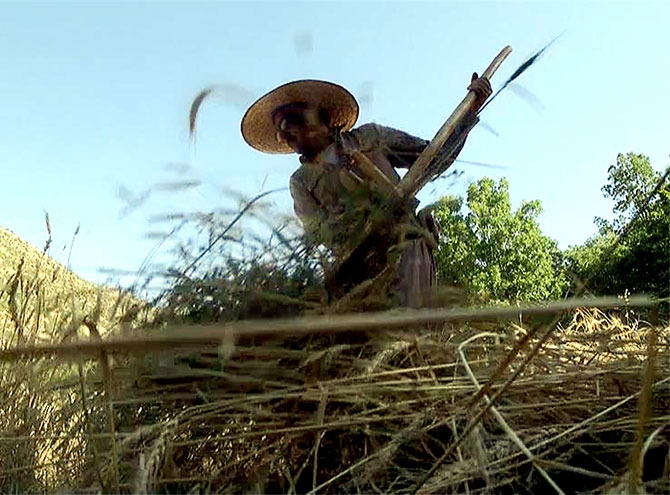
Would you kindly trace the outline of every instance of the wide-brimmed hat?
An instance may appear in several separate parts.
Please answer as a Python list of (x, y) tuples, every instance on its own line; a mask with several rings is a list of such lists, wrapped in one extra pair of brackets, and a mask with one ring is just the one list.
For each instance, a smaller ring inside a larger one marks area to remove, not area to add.
[(329, 82), (317, 80), (299, 80), (282, 85), (259, 98), (246, 112), (241, 123), (241, 132), (246, 142), (252, 147), (260, 151), (275, 154), (295, 153), (285, 142), (279, 142), (276, 137), (276, 130), (273, 120), (273, 114), (278, 108), (293, 103), (305, 103), (328, 112), (331, 126), (347, 130), (351, 129), (357, 120), (359, 112), (359, 106), (354, 96), (347, 90), (341, 86)]

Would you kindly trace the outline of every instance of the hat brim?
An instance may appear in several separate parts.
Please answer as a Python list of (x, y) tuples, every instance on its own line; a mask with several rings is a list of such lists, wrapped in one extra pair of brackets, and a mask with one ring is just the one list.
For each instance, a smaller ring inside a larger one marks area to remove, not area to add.
[(331, 126), (349, 130), (354, 126), (359, 114), (359, 106), (354, 96), (342, 86), (324, 81), (316, 80), (301, 80), (288, 83), (278, 87), (258, 99), (246, 112), (241, 123), (241, 131), (244, 139), (252, 147), (262, 152), (274, 154), (286, 154), (295, 152), (286, 143), (278, 141), (273, 116), (276, 109), (292, 103), (305, 103), (328, 112)]

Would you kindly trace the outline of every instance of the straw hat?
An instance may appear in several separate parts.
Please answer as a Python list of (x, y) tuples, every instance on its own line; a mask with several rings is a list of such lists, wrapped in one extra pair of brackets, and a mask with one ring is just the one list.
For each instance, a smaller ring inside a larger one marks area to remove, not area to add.
[(280, 107), (292, 103), (306, 103), (327, 111), (330, 117), (331, 126), (348, 130), (352, 128), (358, 118), (359, 108), (354, 96), (342, 86), (324, 81), (316, 80), (300, 80), (282, 85), (271, 91), (260, 98), (246, 111), (241, 123), (241, 132), (246, 142), (252, 147), (263, 152), (275, 154), (295, 153), (286, 143), (277, 141), (276, 130), (273, 120), (273, 112)]

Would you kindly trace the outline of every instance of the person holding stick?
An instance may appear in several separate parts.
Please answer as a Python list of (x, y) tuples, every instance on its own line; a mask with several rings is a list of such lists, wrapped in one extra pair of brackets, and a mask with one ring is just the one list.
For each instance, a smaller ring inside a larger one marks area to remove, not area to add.
[[(399, 305), (416, 308), (426, 305), (436, 285), (436, 270), (433, 252), (437, 244), (438, 230), (429, 211), (416, 211), (417, 202), (411, 194), (406, 198), (396, 192), (400, 179), (396, 168), (409, 169), (429, 144), (428, 141), (395, 129), (371, 123), (354, 128), (360, 109), (353, 95), (343, 87), (326, 81), (300, 80), (280, 86), (258, 99), (246, 112), (241, 123), (242, 136), (250, 146), (262, 152), (277, 154), (296, 153), (300, 155), (300, 167), (290, 178), (290, 188), (296, 214), (302, 222), (308, 242), (325, 246), (332, 251), (336, 267), (327, 277), (327, 288), (332, 298), (339, 298), (360, 284), (384, 273), (391, 273), (391, 284), (399, 298)], [(477, 111), (492, 93), (488, 77), (479, 77), (474, 73), (468, 88), (475, 96), (474, 102), (457, 129), (432, 160), (431, 169), (437, 164), (443, 171), (454, 161), (464, 144), (467, 135), (477, 122)]]

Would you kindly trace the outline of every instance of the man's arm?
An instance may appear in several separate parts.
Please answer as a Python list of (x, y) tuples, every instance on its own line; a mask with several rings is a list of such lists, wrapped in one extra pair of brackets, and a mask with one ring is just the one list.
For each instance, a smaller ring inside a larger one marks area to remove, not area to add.
[(308, 190), (300, 178), (295, 173), (290, 180), (290, 192), (294, 202), (294, 210), (301, 222), (308, 242), (316, 244), (319, 243), (318, 237), (320, 218), (321, 220), (321, 207), (314, 197)]
[[(367, 124), (351, 131), (352, 135), (356, 136), (360, 143), (375, 143), (380, 147), (395, 168), (410, 168), (429, 143), (429, 141), (411, 135), (405, 132), (392, 128), (375, 124)], [(491, 88), (488, 79), (478, 77), (477, 73), (473, 73), (468, 90), (474, 91), (477, 97), (472, 113), (462, 122), (460, 127), (444, 145), (435, 158), (431, 167), (440, 169), (454, 161), (463, 147), (467, 136), (478, 121), (477, 111), (491, 94)]]
[(386, 155), (393, 167), (398, 168), (409, 168), (418, 157), (428, 144), (428, 141), (399, 130), (389, 127), (371, 123), (363, 125), (351, 131), (351, 133), (361, 144), (362, 150), (370, 146), (378, 146), (382, 152)]
[[(351, 132), (360, 140), (364, 139), (376, 142), (382, 151), (387, 157), (393, 167), (409, 169), (430, 142), (396, 129), (376, 124), (365, 124)], [(464, 145), (465, 141), (463, 134), (467, 135), (476, 122), (476, 118), (473, 114), (472, 119), (467, 119), (463, 124), (444, 145), (434, 160), (434, 166), (441, 168), (452, 163), (457, 157)]]
[(471, 114), (468, 118), (464, 119), (460, 127), (450, 137), (444, 144), (432, 161), (428, 169), (429, 173), (432, 175), (440, 171), (440, 173), (450, 167), (459, 155), (465, 144), (467, 137), (479, 120), (475, 114)]

